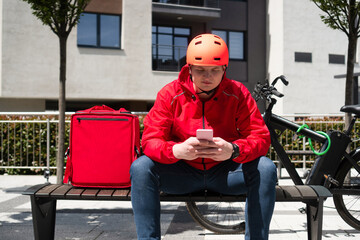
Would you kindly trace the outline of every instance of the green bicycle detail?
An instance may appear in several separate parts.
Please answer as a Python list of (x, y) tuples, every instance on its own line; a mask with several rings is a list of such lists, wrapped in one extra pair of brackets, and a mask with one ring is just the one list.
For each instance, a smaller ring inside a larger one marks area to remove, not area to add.
[[(312, 144), (312, 142), (310, 138), (308, 138), (309, 143), (310, 147), (314, 154), (315, 154), (319, 156), (326, 154), (330, 148), (331, 144), (331, 141), (329, 135), (327, 133), (320, 131), (315, 131), (318, 133), (326, 137), (328, 142), (327, 147), (323, 152), (319, 152), (315, 150)], [(306, 124), (301, 125), (297, 131), (298, 134), (302, 129), (306, 128), (309, 129), (309, 126)], [(299, 135), (299, 137), (300, 139), (304, 137), (303, 135)]]

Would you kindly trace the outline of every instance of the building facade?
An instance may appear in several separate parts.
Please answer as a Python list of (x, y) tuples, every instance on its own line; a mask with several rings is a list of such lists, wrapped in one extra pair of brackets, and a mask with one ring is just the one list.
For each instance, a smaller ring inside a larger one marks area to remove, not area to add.
[[(185, 63), (186, 46), (193, 37), (201, 33), (215, 33), (224, 38), (230, 48), (230, 62), (227, 76), (243, 83), (251, 92), (256, 83), (267, 78), (271, 80), (281, 74), (286, 76), (290, 83), (288, 87), (283, 87), (279, 83), (279, 90), (286, 95), (276, 106), (275, 111), (280, 114), (320, 114), (338, 113), (339, 108), (343, 105), (345, 96), (345, 78), (341, 79), (334, 78), (335, 75), (344, 74), (346, 70), (347, 39), (344, 33), (328, 28), (320, 19), (321, 12), (310, 0), (152, 0), (92, 0), (82, 16), (78, 25), (72, 30), (67, 43), (67, 76), (66, 85), (67, 111), (74, 111), (99, 104), (106, 104), (115, 108), (125, 107), (132, 111), (149, 111), (154, 101), (157, 93), (164, 85), (177, 78), (178, 72)], [(52, 111), (57, 110), (57, 104), (59, 84), (59, 46), (57, 37), (48, 26), (43, 25), (32, 13), (29, 5), (21, 0), (2, 0), (0, 4), (0, 53), (1, 57), (0, 70), (0, 112), (11, 112)], [(264, 102), (258, 104), (262, 110)]]
[[(227, 77), (243, 82), (252, 89), (256, 82), (264, 79), (266, 75), (266, 2), (259, 0), (248, 1), (240, 0), (175, 1), (121, 0), (92, 0), (87, 7), (78, 25), (70, 34), (67, 44), (67, 76), (66, 85), (67, 111), (73, 111), (97, 104), (106, 104), (117, 108), (121, 106), (133, 111), (146, 111), (150, 109), (158, 92), (164, 85), (177, 78), (178, 72), (185, 63), (186, 47), (189, 41), (198, 34), (208, 32), (219, 34), (226, 39), (230, 49), (230, 66)], [(4, 0), (0, 3), (1, 13), (1, 48), (0, 111), (36, 111), (57, 110), (57, 105), (59, 78), (59, 46), (57, 37), (50, 29), (33, 16), (28, 4), (20, 0)]]
[[(269, 20), (268, 41), (268, 68), (269, 78), (272, 79), (279, 75), (285, 75), (290, 83), (286, 87), (279, 85), (279, 90), (285, 94), (285, 97), (278, 102), (275, 111), (280, 114), (333, 114), (340, 113), (340, 108), (345, 104), (345, 78), (335, 78), (336, 75), (346, 74), (346, 63), (348, 42), (345, 34), (339, 30), (333, 30), (328, 27), (322, 22), (320, 17), (323, 13), (314, 3), (308, 0), (270, 0), (268, 7)], [(357, 62), (354, 71), (359, 73), (359, 65)], [(360, 91), (355, 88), (355, 92)]]

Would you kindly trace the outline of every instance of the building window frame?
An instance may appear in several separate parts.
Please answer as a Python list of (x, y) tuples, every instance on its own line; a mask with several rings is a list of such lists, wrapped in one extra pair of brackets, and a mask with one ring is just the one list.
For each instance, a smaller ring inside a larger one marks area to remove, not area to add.
[(329, 64), (345, 64), (345, 55), (337, 54), (331, 54), (327, 55), (329, 56)]
[[(182, 5), (189, 6), (202, 7), (215, 8), (219, 8), (219, 4), (220, 0), (214, 0), (210, 1), (204, 0), (185, 0), (187, 1), (181, 0), (152, 0), (152, 2), (164, 4)], [(239, 0), (242, 1), (244, 0)]]
[[(158, 71), (180, 71), (181, 67), (186, 63), (186, 52), (188, 44), (190, 40), (191, 34), (191, 27), (178, 26), (152, 25), (152, 69)], [(169, 44), (161, 44), (161, 37), (168, 38), (166, 39), (170, 40)], [(177, 45), (177, 40), (187, 41), (181, 45)]]
[[(122, 19), (122, 15), (120, 14), (112, 14), (100, 13), (88, 12), (84, 12), (80, 18), (77, 28), (77, 46), (80, 47), (101, 48), (112, 49), (121, 49), (121, 45)], [(92, 43), (85, 43), (86, 39), (85, 41), (81, 41), (81, 30), (82, 32), (81, 17), (83, 17), (84, 16), (91, 16), (96, 17), (92, 20), (95, 20), (95, 26), (91, 26), (94, 28), (95, 32), (91, 37), (92, 37)], [(102, 42), (102, 37), (108, 33), (104, 32), (103, 31), (105, 26), (106, 29), (106, 25), (102, 26), (102, 21), (106, 18), (110, 18), (108, 17), (113, 17), (114, 19), (113, 24), (116, 24), (118, 28), (114, 29), (115, 33), (111, 36), (115, 38), (115, 45), (111, 45)]]
[(294, 55), (294, 61), (297, 62), (308, 63), (312, 63), (312, 53), (310, 52), (295, 52)]
[[(244, 31), (229, 30), (217, 29), (213, 29), (212, 32), (213, 34), (218, 35), (223, 38), (227, 45), (229, 50), (229, 60), (236, 61), (247, 61), (247, 53), (246, 48), (247, 45), (246, 40), (246, 32)], [(233, 34), (240, 34), (239, 37), (240, 35), (242, 39), (241, 45), (240, 56), (237, 56), (234, 52), (233, 45), (233, 41), (234, 39)]]

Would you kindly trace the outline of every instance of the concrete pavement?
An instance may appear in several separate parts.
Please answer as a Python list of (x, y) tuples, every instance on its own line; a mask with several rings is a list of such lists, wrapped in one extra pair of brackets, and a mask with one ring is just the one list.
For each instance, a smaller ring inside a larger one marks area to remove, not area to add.
[[(90, 240), (110, 239), (129, 240), (136, 239), (135, 226), (130, 202), (104, 201), (66, 201), (57, 201), (57, 213), (55, 239)], [(32, 221), (30, 201), (29, 196), (22, 196), (21, 192), (31, 185), (44, 183), (45, 179), (41, 176), (16, 176), (0, 175), (0, 240), (27, 240), (34, 239)], [(203, 229), (195, 223), (187, 212), (184, 203), (176, 203), (162, 202), (162, 239), (169, 240), (221, 240), (244, 239), (244, 235), (217, 235)], [(278, 202), (275, 207), (275, 211), (270, 228), (270, 240), (307, 239), (306, 222), (306, 214), (301, 214), (298, 209), (306, 206), (301, 203), (286, 203)], [(355, 239), (360, 239), (360, 232), (347, 225), (336, 212), (331, 197), (325, 203), (323, 225), (323, 239)], [(292, 184), (287, 180), (280, 180), (280, 184)], [(55, 177), (51, 177), (50, 182), (56, 182)]]

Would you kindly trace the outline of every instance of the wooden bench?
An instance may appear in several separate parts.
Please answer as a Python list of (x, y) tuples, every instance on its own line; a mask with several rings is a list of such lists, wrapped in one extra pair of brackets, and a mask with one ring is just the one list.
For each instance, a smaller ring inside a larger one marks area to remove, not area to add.
[[(49, 240), (54, 239), (55, 231), (56, 205), (57, 200), (102, 200), (127, 201), (131, 201), (131, 193), (130, 189), (108, 189), (78, 188), (70, 185), (52, 184), (42, 184), (33, 186), (24, 191), (22, 195), (29, 195), (31, 200), (34, 234), (36, 240)], [(308, 238), (310, 240), (320, 240), (322, 236), (323, 202), (326, 198), (331, 196), (329, 190), (322, 186), (297, 185), (295, 186), (276, 186), (276, 201), (283, 202), (302, 202), (306, 203)], [(184, 202), (188, 201), (207, 202), (217, 202), (221, 201), (228, 202), (245, 201), (246, 195), (224, 195), (217, 193), (208, 193), (202, 192), (184, 195), (178, 195), (160, 194), (161, 201), (169, 201)]]

